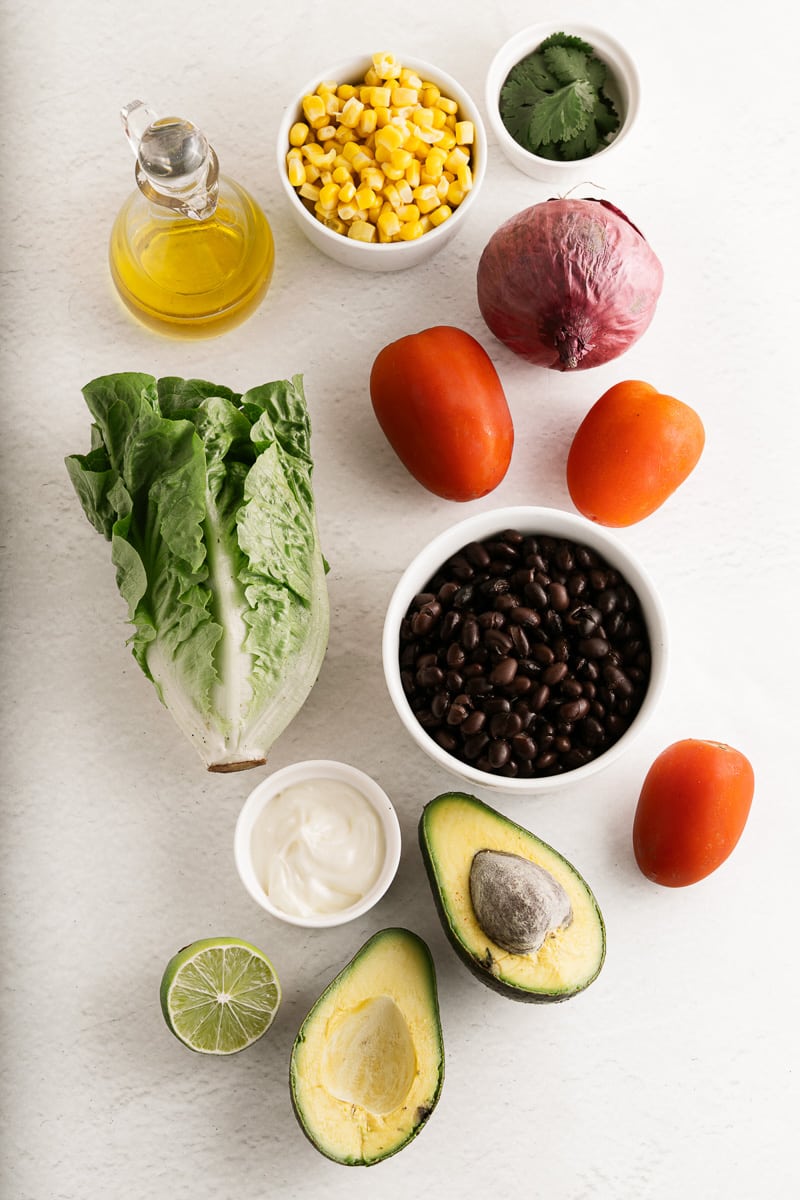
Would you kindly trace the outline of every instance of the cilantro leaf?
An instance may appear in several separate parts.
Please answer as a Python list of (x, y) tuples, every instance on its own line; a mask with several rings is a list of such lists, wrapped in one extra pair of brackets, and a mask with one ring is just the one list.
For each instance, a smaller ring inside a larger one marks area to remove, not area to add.
[(595, 87), (599, 91), (605, 82), (607, 75), (607, 69), (605, 64), (595, 56), (589, 56), (587, 59), (585, 76)]
[(514, 80), (509, 77), (504, 84), (500, 94), (500, 102), (501, 116), (507, 111), (511, 112), (518, 107), (526, 106), (531, 107), (544, 97), (547, 93), (541, 89), (528, 77), (522, 77)]
[(559, 85), (558, 81), (548, 70), (543, 57), (538, 51), (534, 51), (514, 66), (507, 77), (506, 84), (510, 81), (518, 82), (523, 80), (527, 80), (542, 91), (555, 91)]
[(616, 132), (620, 126), (620, 118), (613, 103), (604, 95), (598, 95), (592, 115), (600, 137), (605, 138), (612, 133)]
[(539, 51), (544, 51), (554, 46), (575, 49), (583, 52), (588, 55), (592, 55), (594, 52), (593, 47), (577, 36), (573, 35), (568, 35), (563, 32), (558, 32), (551, 35), (540, 44), (538, 48)]
[(571, 161), (589, 157), (599, 149), (599, 138), (596, 124), (592, 121), (588, 121), (586, 127), (572, 138), (562, 141), (559, 146), (560, 156), (563, 160)]
[(559, 46), (553, 46), (543, 52), (544, 60), (549, 70), (556, 78), (560, 84), (567, 84), (579, 79), (588, 79), (587, 56), (583, 51)]
[(576, 80), (540, 100), (533, 109), (528, 131), (528, 136), (532, 145), (539, 146), (550, 143), (569, 140), (586, 128), (595, 103), (596, 94), (592, 85), (585, 80)]

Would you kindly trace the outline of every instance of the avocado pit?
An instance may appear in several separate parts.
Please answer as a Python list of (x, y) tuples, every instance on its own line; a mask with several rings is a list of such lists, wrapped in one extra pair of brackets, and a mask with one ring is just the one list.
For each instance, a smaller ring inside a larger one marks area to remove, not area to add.
[(533, 954), (541, 947), (549, 933), (568, 927), (572, 920), (572, 908), (566, 891), (550, 872), (537, 864), (516, 854), (482, 848), (473, 856), (469, 877), (470, 895), (476, 919), (486, 936), (512, 954)]

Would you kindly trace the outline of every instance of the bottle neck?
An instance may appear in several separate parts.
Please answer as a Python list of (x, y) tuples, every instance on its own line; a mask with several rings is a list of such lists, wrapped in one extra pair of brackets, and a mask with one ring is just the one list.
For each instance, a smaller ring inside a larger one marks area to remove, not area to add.
[(219, 197), (219, 164), (215, 151), (209, 146), (205, 171), (201, 179), (193, 180), (191, 184), (183, 186), (170, 186), (160, 179), (157, 187), (138, 159), (136, 163), (135, 176), (137, 185), (144, 196), (152, 203), (174, 211), (193, 220), (202, 221), (214, 215)]

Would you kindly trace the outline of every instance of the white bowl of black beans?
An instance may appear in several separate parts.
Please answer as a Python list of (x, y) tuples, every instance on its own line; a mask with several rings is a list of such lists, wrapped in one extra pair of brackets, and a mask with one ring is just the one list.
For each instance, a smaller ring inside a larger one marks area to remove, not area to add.
[(516, 506), (478, 513), (445, 530), (423, 548), (404, 571), (391, 597), (384, 624), (382, 654), (388, 691), (403, 725), (417, 745), (436, 762), (472, 785), (514, 793), (548, 792), (578, 783), (610, 764), (628, 748), (654, 712), (664, 684), (667, 652), (665, 614), (651, 579), (625, 544), (605, 529), (578, 515), (546, 507)]

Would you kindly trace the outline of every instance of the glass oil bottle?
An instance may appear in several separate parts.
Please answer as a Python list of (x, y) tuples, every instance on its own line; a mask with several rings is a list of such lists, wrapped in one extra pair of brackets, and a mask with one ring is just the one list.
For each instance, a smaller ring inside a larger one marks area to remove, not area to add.
[(274, 244), (271, 229), (263, 212), (244, 188), (219, 172), (218, 158), (201, 130), (188, 121), (175, 117), (159, 118), (144, 102), (136, 100), (122, 109), (121, 116), (126, 136), (136, 156), (136, 189), (121, 208), (112, 229), (109, 251), (112, 278), (124, 302), (137, 317), (153, 329), (182, 336), (211, 336), (231, 328), (252, 314), (267, 292), (274, 265)]

